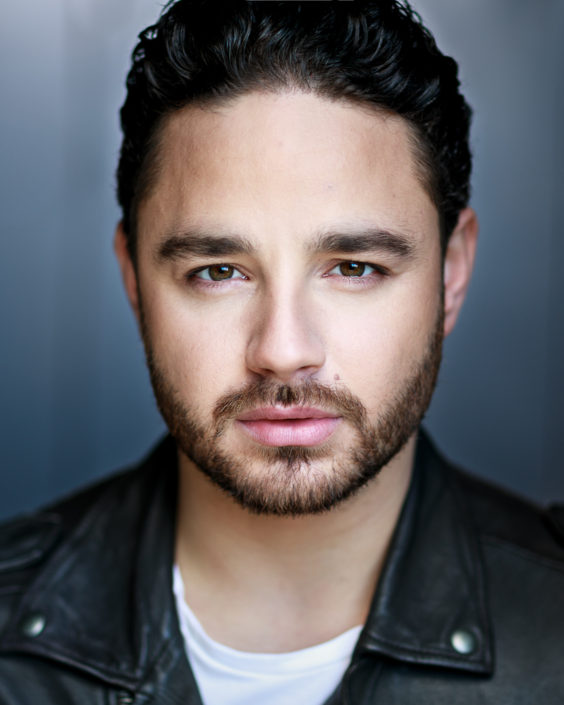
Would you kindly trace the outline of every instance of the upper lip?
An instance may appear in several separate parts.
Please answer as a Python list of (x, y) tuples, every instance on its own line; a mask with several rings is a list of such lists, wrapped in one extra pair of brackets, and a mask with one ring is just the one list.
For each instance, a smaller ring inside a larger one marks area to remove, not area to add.
[(267, 407), (257, 408), (243, 413), (236, 418), (240, 421), (277, 420), (305, 419), (314, 418), (336, 418), (340, 415), (318, 408), (301, 406), (287, 407), (280, 407), (271, 406)]

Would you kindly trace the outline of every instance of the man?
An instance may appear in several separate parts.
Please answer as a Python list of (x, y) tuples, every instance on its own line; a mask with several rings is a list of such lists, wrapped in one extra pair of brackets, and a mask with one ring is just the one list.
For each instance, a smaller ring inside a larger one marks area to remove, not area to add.
[(5, 528), (1, 545), (0, 703), (19, 703), (305, 704), (432, 703), (560, 703), (564, 695), (561, 666), (563, 639), (564, 539), (558, 510), (543, 512), (449, 467), (419, 430), (437, 378), (443, 338), (456, 323), (471, 273), (477, 234), (476, 214), (468, 207), (470, 160), (468, 145), (469, 109), (459, 92), (456, 63), (443, 55), (407, 6), (396, 2), (280, 3), (178, 0), (142, 36), (134, 54), (122, 116), (124, 138), (118, 171), (118, 196), (124, 213), (114, 241), (127, 293), (139, 323), (157, 401), (171, 434), (141, 466)]

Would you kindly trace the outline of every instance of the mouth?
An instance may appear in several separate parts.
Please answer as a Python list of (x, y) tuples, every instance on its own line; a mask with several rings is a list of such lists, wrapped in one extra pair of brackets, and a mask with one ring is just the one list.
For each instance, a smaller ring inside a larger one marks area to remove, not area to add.
[(275, 447), (288, 446), (295, 446), (310, 447), (319, 445), (329, 438), (335, 430), (341, 420), (340, 416), (318, 408), (297, 406), (295, 407), (271, 407), (259, 408), (242, 414), (237, 418), (237, 422), (244, 431), (254, 440), (262, 445)]

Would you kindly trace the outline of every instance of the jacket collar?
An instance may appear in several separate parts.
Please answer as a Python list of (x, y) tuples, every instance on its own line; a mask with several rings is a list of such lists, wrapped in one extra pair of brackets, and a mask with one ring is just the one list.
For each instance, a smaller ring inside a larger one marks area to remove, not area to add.
[[(81, 496), (73, 498), (56, 508), (62, 524), (62, 540), (37, 573), (20, 600), (0, 643), (0, 649), (34, 654), (70, 665), (116, 686), (136, 690), (169, 648), (177, 647), (183, 653), (183, 646), (178, 629), (172, 591), (176, 482), (176, 448), (168, 437), (137, 470), (123, 474), (86, 493), (88, 509), (77, 521), (68, 514), (76, 515), (76, 505), (81, 505)], [(38, 635), (29, 634), (29, 626), (38, 616), (45, 625)]]
[(438, 454), (425, 434), (421, 432), (418, 441), (413, 478), (389, 551), (387, 559), (357, 651), (377, 653), (394, 659), (417, 664), (451, 668), (489, 675), (493, 669), (493, 643), (487, 604), (487, 589), (478, 535), (457, 481), (457, 475)]
[[(167, 438), (139, 469), (104, 484), (79, 521), (72, 526), (24, 592), (0, 643), (0, 649), (34, 654), (66, 663), (118, 687), (136, 690), (147, 680), (156, 663), (177, 661), (183, 650), (172, 593), (176, 483), (176, 455), (173, 442)], [(492, 647), (482, 561), (476, 534), (451, 474), (424, 436), (419, 441), (414, 475), (365, 627), (355, 653), (378, 654), (406, 662), (445, 667), (486, 674), (492, 671)], [(470, 653), (462, 654), (453, 647), (452, 640), (455, 633), (470, 634), (475, 646)], [(44, 618), (44, 627), (38, 635), (30, 636), (26, 627), (35, 615)]]

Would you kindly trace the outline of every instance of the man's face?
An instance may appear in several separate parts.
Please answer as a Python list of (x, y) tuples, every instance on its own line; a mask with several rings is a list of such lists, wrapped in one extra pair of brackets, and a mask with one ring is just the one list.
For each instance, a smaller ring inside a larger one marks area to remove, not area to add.
[(142, 329), (157, 401), (189, 468), (197, 466), (245, 506), (257, 512), (297, 514), (320, 511), (348, 496), (390, 460), (412, 435), (429, 402), (439, 363), (443, 331), (441, 262), (438, 215), (418, 175), (408, 128), (402, 119), (299, 92), (278, 94), (252, 93), (218, 107), (189, 107), (172, 115), (163, 127), (158, 178), (139, 211), (137, 278)]

